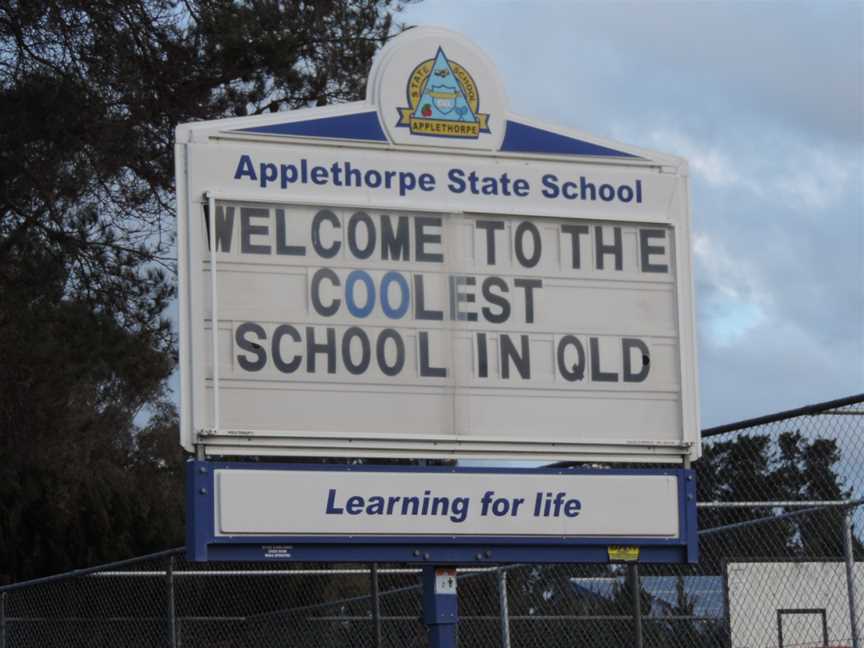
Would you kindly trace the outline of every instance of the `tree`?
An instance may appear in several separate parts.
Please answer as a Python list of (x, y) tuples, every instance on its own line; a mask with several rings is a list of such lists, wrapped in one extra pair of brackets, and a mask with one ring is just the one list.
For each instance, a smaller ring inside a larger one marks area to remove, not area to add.
[[(696, 465), (699, 502), (722, 501), (834, 501), (851, 498), (853, 492), (844, 486), (838, 470), (841, 454), (836, 439), (822, 438), (807, 439), (799, 430), (780, 432), (776, 437), (762, 434), (738, 435), (735, 439), (705, 443), (702, 457)], [(700, 543), (700, 566), (708, 573), (720, 573), (722, 560), (738, 558), (799, 558), (840, 558), (843, 554), (843, 510), (833, 508), (769, 523), (743, 527), (703, 537)], [(701, 509), (699, 519), (700, 529), (731, 525), (790, 512), (795, 509), (745, 508)], [(862, 550), (860, 541), (855, 537), (856, 553)]]
[(176, 417), (164, 386), (174, 367), (175, 337), (164, 313), (173, 296), (173, 129), (177, 123), (337, 102), (360, 97), (374, 50), (391, 35), (397, 0), (245, 0), (116, 0), (94, 3), (77, 0), (0, 0), (0, 381), (0, 580), (25, 578), (177, 544), (182, 539), (180, 453), (176, 447)]
[[(741, 435), (731, 440), (704, 444), (702, 457), (694, 466), (697, 472), (697, 502), (738, 502), (759, 500), (770, 501), (782, 496), (781, 486), (776, 479), (772, 455), (772, 438), (764, 435)], [(700, 538), (700, 566), (709, 574), (720, 574), (723, 560), (732, 557), (779, 557), (788, 555), (795, 528), (791, 522), (745, 526)], [(699, 528), (703, 529), (744, 523), (772, 515), (770, 509), (738, 508), (699, 509)]]
[[(842, 458), (836, 439), (817, 438), (808, 443), (799, 431), (781, 433), (779, 441), (786, 499), (820, 502), (847, 500), (852, 498), (852, 490), (843, 486), (843, 481), (835, 469)], [(800, 554), (810, 558), (838, 558), (844, 555), (844, 509), (831, 508), (797, 518), (798, 542)], [(861, 552), (861, 541), (853, 537), (856, 554)]]

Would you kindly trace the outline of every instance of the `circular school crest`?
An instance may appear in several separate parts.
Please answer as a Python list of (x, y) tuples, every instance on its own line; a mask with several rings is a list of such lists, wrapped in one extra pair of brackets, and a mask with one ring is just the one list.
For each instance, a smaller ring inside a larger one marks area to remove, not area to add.
[(479, 95), (476, 83), (466, 68), (457, 62), (448, 59), (443, 49), (439, 46), (435, 57), (423, 61), (415, 67), (408, 79), (406, 91), (409, 106), (398, 108), (399, 118), (397, 127), (409, 127), (411, 134), (437, 137), (466, 138), (478, 138), (481, 133), (489, 133), (488, 114), (479, 112)]
[(491, 150), (499, 148), (507, 128), (507, 101), (493, 62), (472, 43), (460, 35), (444, 29), (423, 27), (409, 30), (392, 39), (377, 55), (370, 74), (366, 100), (376, 106), (381, 126), (392, 143), (419, 146), (449, 147)]

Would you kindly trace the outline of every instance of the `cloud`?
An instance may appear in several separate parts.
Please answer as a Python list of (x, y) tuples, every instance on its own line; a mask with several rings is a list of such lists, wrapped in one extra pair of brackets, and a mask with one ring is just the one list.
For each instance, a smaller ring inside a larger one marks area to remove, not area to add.
[(693, 251), (698, 276), (699, 318), (707, 332), (707, 339), (711, 344), (721, 347), (727, 347), (737, 342), (766, 319), (766, 309), (770, 306), (771, 297), (759, 283), (755, 269), (745, 261), (734, 258), (719, 244), (705, 234), (695, 236)]
[(669, 130), (653, 130), (648, 133), (646, 138), (652, 148), (661, 148), (665, 151), (673, 153), (687, 159), (691, 170), (705, 179), (711, 186), (726, 187), (738, 185), (749, 185), (745, 178), (739, 173), (733, 160), (728, 154), (715, 147), (702, 145), (681, 131)]
[(676, 154), (687, 159), (692, 173), (714, 188), (740, 188), (764, 199), (778, 201), (790, 207), (823, 210), (834, 206), (843, 200), (845, 194), (861, 188), (852, 181), (862, 175), (861, 155), (815, 146), (808, 142), (769, 136), (757, 148), (761, 154), (732, 149), (734, 141), (728, 149), (700, 139), (699, 133), (690, 134), (676, 129), (655, 129), (642, 136), (626, 131), (635, 129), (632, 125), (628, 128), (617, 125), (615, 137), (631, 141), (642, 139), (645, 146)]
[[(864, 367), (854, 361), (853, 349), (845, 345), (823, 345), (815, 342), (809, 330), (801, 328), (796, 322), (774, 321), (758, 326), (734, 345), (720, 346), (705, 342), (705, 330), (701, 331), (699, 348), (701, 412), (703, 427), (711, 426), (822, 401), (860, 393), (864, 376)], [(845, 354), (849, 354), (845, 361), (838, 360)]]
[(529, 3), (470, 3), (453, 1), (409, 6), (404, 18), (422, 24), (442, 24), (463, 32), (476, 41), (495, 58), (517, 110), (602, 134), (614, 119), (645, 121), (660, 115), (674, 115), (674, 123), (730, 132), (754, 122), (817, 134), (852, 150), (864, 144), (864, 117), (860, 108), (864, 94), (864, 62), (860, 54), (864, 37), (861, 2), (706, 3), (630, 2), (600, 3), (533, 2)]
[(800, 204), (807, 208), (821, 210), (834, 205), (849, 187), (851, 178), (861, 173), (860, 162), (839, 159), (822, 151), (809, 151), (805, 156), (803, 152), (785, 160), (783, 171), (771, 181), (773, 188), (789, 202)]

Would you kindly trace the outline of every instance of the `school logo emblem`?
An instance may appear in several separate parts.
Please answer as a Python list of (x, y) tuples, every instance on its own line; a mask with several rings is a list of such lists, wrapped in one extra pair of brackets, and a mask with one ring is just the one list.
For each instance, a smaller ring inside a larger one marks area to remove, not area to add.
[(449, 60), (440, 46), (435, 57), (421, 62), (411, 73), (407, 86), (408, 107), (398, 108), (399, 116), (398, 127), (408, 127), (412, 134), (438, 137), (478, 139), (481, 133), (490, 133), (488, 125), (488, 113), (479, 113), (479, 95), (476, 84), (468, 71), (457, 62)]

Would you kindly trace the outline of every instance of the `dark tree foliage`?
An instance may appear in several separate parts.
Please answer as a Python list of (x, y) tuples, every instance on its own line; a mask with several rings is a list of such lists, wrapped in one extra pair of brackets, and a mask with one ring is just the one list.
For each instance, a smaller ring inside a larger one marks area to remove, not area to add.
[[(839, 468), (841, 453), (836, 440), (823, 438), (808, 439), (798, 431), (785, 431), (775, 437), (764, 435), (742, 435), (730, 440), (705, 442), (702, 458), (696, 464), (699, 501), (836, 501), (852, 498), (852, 490), (845, 487)], [(743, 527), (703, 538), (700, 544), (700, 567), (709, 573), (721, 573), (721, 559), (748, 558), (843, 558), (844, 514), (839, 508), (826, 510), (764, 524)], [(736, 508), (732, 509), (701, 509), (698, 517), (701, 529), (735, 524), (790, 512), (795, 509)], [(863, 547), (855, 537), (855, 552), (860, 553)]]
[(184, 0), (0, 0), (0, 581), (20, 579), (163, 548), (182, 542), (181, 454), (177, 447), (176, 416), (164, 387), (174, 368), (175, 338), (164, 313), (173, 296), (173, 136), (177, 123), (340, 102), (361, 97), (373, 53), (390, 36), (396, 0)]

